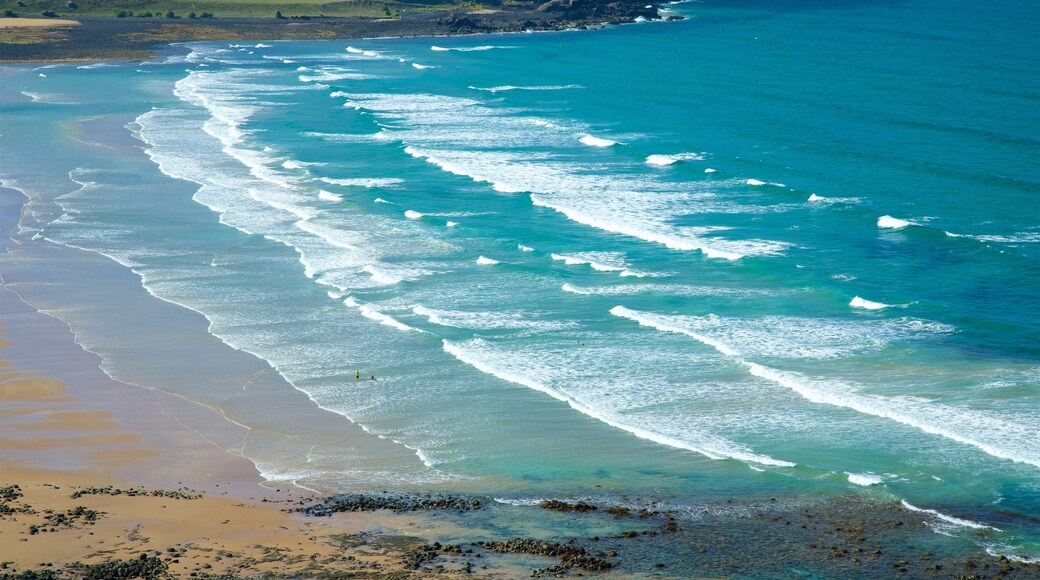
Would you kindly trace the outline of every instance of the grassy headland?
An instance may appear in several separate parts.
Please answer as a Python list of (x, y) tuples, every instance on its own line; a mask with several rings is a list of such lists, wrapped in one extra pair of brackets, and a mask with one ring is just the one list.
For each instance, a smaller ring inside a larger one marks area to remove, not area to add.
[[(4, 18), (0, 19), (0, 62), (11, 62), (144, 59), (154, 52), (157, 45), (196, 40), (256, 40), (353, 38), (387, 36), (423, 36), (561, 29), (609, 23), (633, 22), (637, 17), (658, 18), (656, 3), (646, 4), (645, 0), (491, 0), (479, 5), (470, 0), (346, 0), (334, 2), (299, 0), (0, 0)], [(53, 19), (54, 26), (41, 28), (16, 25), (26, 19)]]

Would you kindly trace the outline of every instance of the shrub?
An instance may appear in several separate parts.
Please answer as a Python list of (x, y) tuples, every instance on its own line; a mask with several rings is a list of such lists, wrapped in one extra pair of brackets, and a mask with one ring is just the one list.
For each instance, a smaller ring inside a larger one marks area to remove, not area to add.
[(17, 15), (13, 10), (7, 9), (4, 12), (3, 16), (5, 17), (14, 18), (12, 17), (17, 17)]
[(214, 16), (212, 13), (206, 12), (202, 12), (199, 17), (202, 18), (214, 18)]
[(171, 19), (175, 18), (175, 15), (173, 11), (172, 10), (168, 10), (165, 15), (166, 18)]
[(57, 14), (52, 10), (48, 10), (41, 12), (41, 15), (45, 17), (52, 18), (57, 16)]
[(196, 13), (194, 12), (190, 12), (188, 16), (190, 20), (191, 19), (196, 19), (197, 17)]

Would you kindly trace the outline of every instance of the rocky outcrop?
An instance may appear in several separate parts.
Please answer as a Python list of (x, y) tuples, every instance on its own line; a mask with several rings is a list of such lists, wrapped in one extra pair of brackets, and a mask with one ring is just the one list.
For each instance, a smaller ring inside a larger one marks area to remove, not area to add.
[(433, 510), (470, 511), (484, 508), (485, 501), (479, 498), (447, 495), (382, 493), (384, 494), (342, 494), (323, 499), (319, 502), (292, 510), (312, 516), (328, 516), (340, 512), (357, 512), (383, 510), (390, 510), (402, 512), (409, 511)]

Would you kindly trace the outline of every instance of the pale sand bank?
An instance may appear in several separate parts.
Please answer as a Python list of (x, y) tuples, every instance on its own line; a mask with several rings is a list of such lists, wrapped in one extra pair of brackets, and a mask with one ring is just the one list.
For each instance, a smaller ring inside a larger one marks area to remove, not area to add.
[(0, 18), (0, 29), (23, 28), (49, 28), (73, 26), (79, 26), (80, 22), (72, 20), (45, 18)]

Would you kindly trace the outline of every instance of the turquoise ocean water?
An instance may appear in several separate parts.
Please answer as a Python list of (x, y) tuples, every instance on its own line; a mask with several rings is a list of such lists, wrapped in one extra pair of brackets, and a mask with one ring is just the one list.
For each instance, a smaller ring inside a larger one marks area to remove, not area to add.
[(4, 282), (34, 306), (69, 323), (81, 344), (104, 357), (104, 371), (128, 383), (165, 390), (214, 409), (246, 433), (191, 425), (231, 452), (251, 458), (266, 478), (328, 492), (352, 489), (445, 489), (490, 493), (509, 501), (632, 494), (682, 505), (726, 497), (822, 498), (853, 493), (941, 513), (936, 529), (1021, 559), (1040, 558), (1040, 40), (1040, 6), (1026, 2), (800, 2), (777, 0), (670, 4), (682, 22), (644, 23), (595, 31), (430, 39), (196, 44), (176, 48), (154, 62), (3, 68), (2, 177), (6, 195), (29, 198), (3, 266)]

